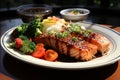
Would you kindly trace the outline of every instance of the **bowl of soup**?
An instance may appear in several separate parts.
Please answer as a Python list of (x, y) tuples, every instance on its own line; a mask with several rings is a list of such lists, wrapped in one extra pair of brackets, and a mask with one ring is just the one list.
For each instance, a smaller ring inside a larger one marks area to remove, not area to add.
[(52, 7), (50, 5), (42, 4), (25, 4), (27, 5), (22, 5), (18, 7), (17, 8), (17, 12), (20, 17), (21, 18), (23, 22), (27, 23), (37, 18), (41, 18), (41, 19), (45, 18), (51, 14), (52, 12)]

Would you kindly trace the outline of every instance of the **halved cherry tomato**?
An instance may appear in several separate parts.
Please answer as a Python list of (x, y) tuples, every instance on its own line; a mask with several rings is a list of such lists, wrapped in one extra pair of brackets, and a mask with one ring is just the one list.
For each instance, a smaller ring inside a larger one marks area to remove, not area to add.
[(55, 61), (58, 57), (58, 53), (56, 51), (49, 49), (45, 52), (44, 59), (50, 61)]
[(45, 55), (45, 51), (44, 47), (40, 47), (42, 48), (36, 49), (36, 51), (35, 51), (31, 54), (32, 56), (37, 58), (41, 58)]
[(43, 43), (39, 43), (36, 45), (36, 49), (38, 49), (42, 47), (43, 48), (44, 48), (44, 44)]
[(16, 38), (15, 41), (15, 48), (20, 49), (18, 48), (22, 47), (23, 42), (21, 38)]
[(36, 46), (36, 50), (31, 54), (32, 56), (37, 58), (41, 58), (45, 55), (45, 51), (44, 44), (40, 43), (39, 42)]

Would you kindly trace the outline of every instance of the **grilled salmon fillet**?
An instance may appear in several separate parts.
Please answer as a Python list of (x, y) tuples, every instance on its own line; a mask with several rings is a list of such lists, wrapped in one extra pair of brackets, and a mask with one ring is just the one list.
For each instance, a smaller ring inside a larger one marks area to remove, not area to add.
[(94, 33), (95, 34), (91, 34), (88, 38), (88, 41), (93, 44), (97, 46), (97, 50), (103, 54), (104, 55), (110, 48), (110, 42), (107, 38), (100, 34)]
[(94, 58), (94, 56), (97, 52), (97, 46), (86, 41), (85, 40), (75, 41), (72, 40), (72, 37), (70, 37), (59, 39), (57, 37), (48, 35), (47, 34), (44, 34), (40, 35), (33, 40), (37, 43), (43, 43), (51, 47), (57, 51), (62, 54), (69, 55), (67, 56), (73, 57), (79, 60), (90, 60)]
[(58, 38), (54, 35), (42, 34), (35, 38), (34, 41), (37, 43), (43, 43), (51, 47), (57, 51), (62, 54), (69, 55), (67, 56), (73, 57), (79, 60), (90, 60), (94, 58), (98, 51), (102, 53), (103, 56), (109, 49), (110, 47), (110, 42), (107, 38), (100, 34), (94, 33), (91, 34), (87, 37), (79, 36), (78, 35), (79, 39), (78, 41), (73, 41), (72, 38), (74, 36), (70, 36), (65, 38)]

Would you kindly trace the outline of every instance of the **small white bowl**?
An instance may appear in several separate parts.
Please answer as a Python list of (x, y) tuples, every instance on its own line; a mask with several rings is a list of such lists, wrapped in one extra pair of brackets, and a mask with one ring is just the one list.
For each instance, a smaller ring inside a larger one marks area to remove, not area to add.
[[(78, 21), (82, 21), (87, 19), (88, 15), (90, 12), (88, 9), (80, 8), (71, 8), (67, 9), (64, 9), (60, 11), (60, 13), (65, 20)], [(70, 11), (74, 11), (72, 10), (76, 10), (80, 12), (80, 14), (72, 14), (74, 15), (69, 14)], [(82, 12), (82, 13), (81, 14), (81, 12)]]

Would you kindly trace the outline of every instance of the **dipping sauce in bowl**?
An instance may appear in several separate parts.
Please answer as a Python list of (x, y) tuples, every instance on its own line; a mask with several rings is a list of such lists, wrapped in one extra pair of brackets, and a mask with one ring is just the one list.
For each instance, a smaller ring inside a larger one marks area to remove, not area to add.
[(26, 4), (28, 5), (23, 5), (18, 7), (17, 10), (18, 14), (21, 18), (23, 21), (23, 22), (27, 23), (31, 21), (32, 20), (36, 19), (37, 18), (41, 18), (42, 19), (48, 16), (52, 13), (52, 7), (48, 5), (42, 4)]

